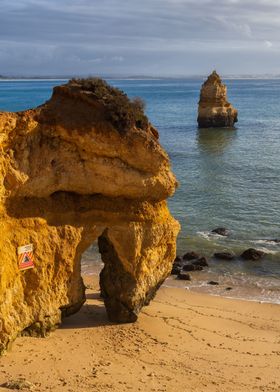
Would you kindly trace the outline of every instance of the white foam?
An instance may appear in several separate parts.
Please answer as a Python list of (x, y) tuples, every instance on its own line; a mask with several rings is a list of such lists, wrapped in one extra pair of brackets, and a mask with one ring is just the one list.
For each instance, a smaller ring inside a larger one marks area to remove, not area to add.
[(279, 253), (279, 252), (275, 250), (271, 250), (264, 247), (258, 247), (257, 250), (260, 251), (261, 251), (267, 254), (271, 254), (273, 255)]
[(220, 239), (225, 238), (225, 236), (219, 235), (220, 234), (204, 231), (198, 231), (196, 234), (205, 239), (209, 241), (212, 241), (214, 239)]
[[(197, 285), (183, 286), (185, 287), (179, 286), (172, 286), (167, 284), (163, 284), (163, 287), (170, 288), (174, 288), (183, 289), (197, 293), (208, 295), (215, 297), (220, 297), (235, 300), (239, 300), (252, 302), (256, 302), (264, 304), (267, 303), (280, 305), (280, 301), (279, 296), (268, 296), (269, 292), (264, 292), (259, 295), (251, 295), (247, 293), (247, 295), (242, 294), (235, 290), (234, 289), (238, 289), (238, 287), (234, 287), (233, 289), (232, 295), (227, 294), (224, 292), (220, 291), (220, 289), (224, 289), (220, 286), (210, 286), (207, 284), (199, 286)], [(206, 287), (210, 289), (206, 291), (195, 290), (200, 287)], [(213, 288), (218, 289), (220, 292), (213, 292)]]
[(276, 300), (273, 298), (269, 299), (269, 298), (262, 300), (261, 300), (257, 298), (247, 297), (223, 295), (214, 293), (207, 293), (207, 295), (210, 295), (216, 297), (222, 297), (228, 299), (238, 300), (252, 302), (257, 302), (261, 304), (273, 304), (280, 305), (280, 300)]
[(264, 245), (279, 246), (280, 248), (280, 243), (278, 242), (276, 242), (272, 240), (266, 240), (260, 239), (262, 240), (255, 240), (249, 241), (256, 244)]

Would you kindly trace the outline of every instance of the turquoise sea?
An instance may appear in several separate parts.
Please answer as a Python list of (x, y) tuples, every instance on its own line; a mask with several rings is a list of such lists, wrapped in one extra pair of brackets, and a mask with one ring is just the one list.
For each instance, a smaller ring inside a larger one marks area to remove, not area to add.
[[(178, 239), (178, 255), (194, 249), (209, 258), (210, 268), (206, 271), (193, 273), (192, 283), (181, 283), (170, 277), (166, 284), (186, 286), (192, 290), (206, 291), (213, 294), (280, 303), (280, 244), (270, 240), (280, 238), (280, 109), (280, 80), (226, 80), (229, 100), (239, 111), (239, 120), (235, 129), (216, 129), (198, 130), (196, 121), (199, 92), (202, 80), (159, 80), (109, 80), (111, 84), (122, 89), (131, 97), (140, 96), (145, 100), (147, 115), (160, 132), (160, 141), (169, 154), (173, 168), (180, 185), (175, 195), (169, 201), (169, 207), (174, 216), (180, 221), (182, 229)], [(53, 86), (63, 83), (63, 80), (51, 80), (17, 81), (0, 81), (0, 111), (15, 111), (24, 110), (41, 104), (50, 97)], [(266, 251), (266, 256), (260, 261), (244, 261), (238, 259), (228, 262), (216, 260), (210, 257), (217, 251), (232, 251), (237, 255), (251, 246)], [(210, 234), (211, 230), (219, 226), (227, 227), (231, 233), (228, 238)], [(95, 250), (91, 249), (86, 253), (84, 261), (84, 269), (90, 268), (91, 258), (96, 257)], [(219, 280), (220, 286), (211, 287), (207, 284), (208, 280)], [(225, 287), (232, 287), (231, 291), (225, 291)]]

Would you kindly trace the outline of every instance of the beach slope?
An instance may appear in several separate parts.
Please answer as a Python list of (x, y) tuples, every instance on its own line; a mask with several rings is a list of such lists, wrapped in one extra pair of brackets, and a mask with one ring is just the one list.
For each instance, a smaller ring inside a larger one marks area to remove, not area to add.
[[(99, 296), (97, 277), (87, 277), (85, 281), (87, 286), (87, 300), (80, 312), (64, 320), (60, 329), (46, 338), (21, 337), (14, 344), (11, 351), (0, 359), (0, 384), (13, 380), (24, 378), (34, 385), (33, 391), (72, 392), (103, 391), (185, 391), (280, 391), (279, 373), (280, 369), (280, 307), (276, 305), (234, 300), (192, 293), (186, 290), (161, 287), (152, 305), (145, 308), (135, 324), (117, 325), (108, 322), (104, 306)], [(0, 391), (7, 391), (5, 387), (0, 387)]]

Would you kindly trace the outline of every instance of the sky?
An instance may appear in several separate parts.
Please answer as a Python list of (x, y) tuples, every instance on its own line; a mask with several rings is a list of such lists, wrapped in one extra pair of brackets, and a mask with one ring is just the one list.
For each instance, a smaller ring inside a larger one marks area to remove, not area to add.
[(225, 75), (280, 74), (280, 0), (0, 0), (0, 74), (5, 75), (36, 76), (77, 75), (113, 75), (128, 76), (139, 75), (162, 76), (180, 76), (205, 75), (214, 69)]

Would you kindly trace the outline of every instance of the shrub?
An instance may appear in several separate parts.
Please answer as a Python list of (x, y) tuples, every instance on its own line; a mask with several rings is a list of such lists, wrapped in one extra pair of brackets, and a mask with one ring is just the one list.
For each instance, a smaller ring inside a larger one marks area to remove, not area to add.
[(149, 124), (148, 119), (144, 113), (145, 103), (141, 98), (135, 98), (131, 101), (123, 91), (111, 86), (105, 81), (99, 78), (89, 78), (85, 79), (72, 79), (68, 84), (79, 87), (83, 91), (90, 92), (94, 98), (101, 102), (105, 109), (106, 119), (120, 132), (126, 132), (134, 126), (143, 130), (147, 130)]

